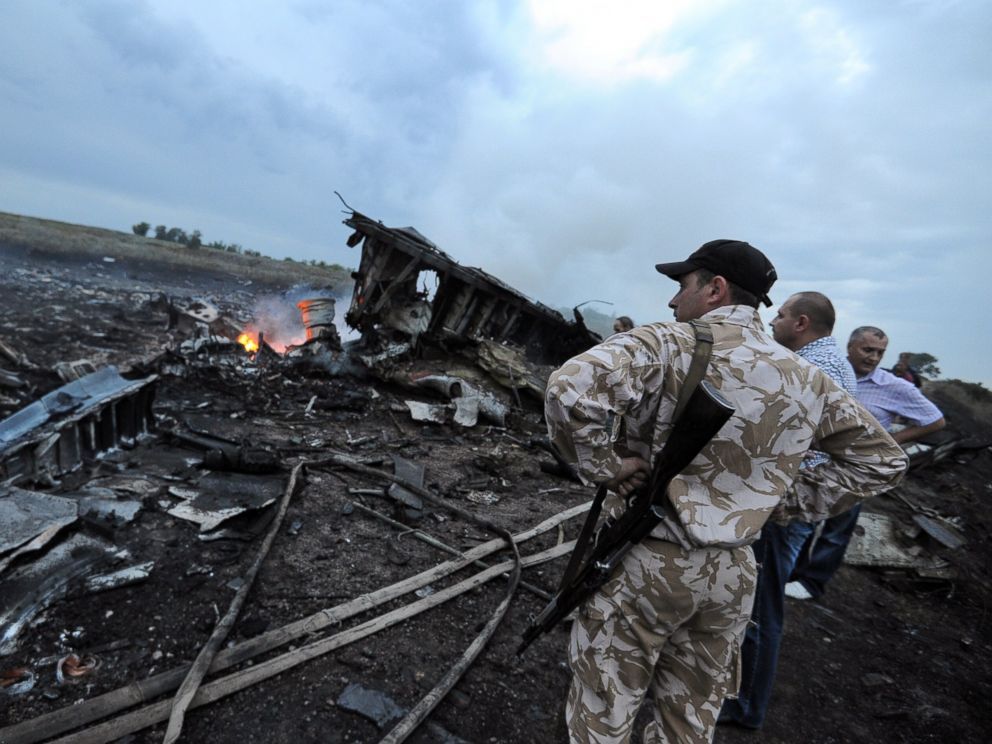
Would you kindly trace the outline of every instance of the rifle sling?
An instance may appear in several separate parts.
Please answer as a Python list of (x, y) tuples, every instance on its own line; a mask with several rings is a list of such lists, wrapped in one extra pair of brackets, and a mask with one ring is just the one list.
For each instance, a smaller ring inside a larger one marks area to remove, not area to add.
[[(710, 359), (713, 342), (713, 336), (709, 324), (704, 321), (694, 320), (689, 322), (693, 329), (696, 342), (688, 371), (677, 401), (672, 423), (679, 419), (694, 391), (703, 378)], [(606, 485), (600, 485), (572, 552), (569, 561), (558, 588), (559, 593), (571, 584), (578, 572), (597, 523), (607, 491)], [(655, 498), (663, 500), (667, 505), (668, 499), (662, 494), (656, 494)], [(673, 511), (669, 503), (666, 513), (671, 517)], [(646, 501), (645, 510), (650, 508), (651, 501)]]
[(710, 359), (713, 343), (712, 331), (708, 323), (693, 319), (690, 323), (693, 329), (696, 342), (694, 347), (693, 354), (676, 406), (673, 416), (673, 424), (679, 420), (688, 402), (699, 383), (703, 378)]
[(598, 520), (604, 500), (608, 490), (605, 485), (599, 485), (596, 494), (574, 547), (567, 566), (560, 583), (558, 591), (560, 592), (571, 584), (579, 570), (588, 544), (591, 538)]

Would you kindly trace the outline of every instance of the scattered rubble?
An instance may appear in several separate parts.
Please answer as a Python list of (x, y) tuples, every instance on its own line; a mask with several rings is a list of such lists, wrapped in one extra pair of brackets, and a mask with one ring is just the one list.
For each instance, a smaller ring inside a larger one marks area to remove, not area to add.
[[(430, 714), (417, 741), (550, 741), (566, 683), (561, 635), (538, 644), (524, 661), (513, 657), (521, 628), (553, 589), (572, 535), (591, 495), (548, 443), (539, 409), (549, 368), (597, 341), (577, 312), (572, 322), (478, 269), (461, 266), (412, 228), (390, 229), (356, 212), (346, 220), (362, 253), (344, 326), (336, 309), (341, 289), (314, 286), (273, 291), (296, 320), (285, 333), (254, 313), (262, 287), (219, 278), (210, 286), (158, 288), (152, 283), (20, 267), (1, 279), (55, 308), (43, 318), (11, 312), (0, 324), (0, 528), (0, 742), (40, 741), (80, 729), (81, 740), (161, 740), (166, 720), (191, 740), (244, 741), (278, 720), (282, 739), (312, 740), (319, 729), (332, 741), (381, 739), (389, 727), (415, 728)], [(852, 544), (850, 562), (874, 568), (837, 577), (838, 607), (796, 608), (788, 629), (831, 642), (795, 652), (815, 655), (830, 681), (839, 673), (822, 647), (852, 643), (848, 601), (867, 619), (887, 612), (872, 602), (892, 603), (886, 633), (904, 634), (954, 656), (965, 680), (989, 658), (989, 626), (970, 619), (940, 625), (924, 621), (935, 585), (944, 599), (972, 610), (992, 595), (970, 552), (985, 544), (984, 502), (990, 491), (952, 468), (960, 456), (978, 473), (992, 473), (992, 455), (980, 427), (939, 442), (899, 490), (871, 505)], [(886, 650), (869, 669), (844, 668), (888, 717), (875, 719), (880, 727), (905, 717), (909, 737), (915, 715), (894, 699), (905, 685)], [(953, 734), (971, 704), (963, 686), (944, 680), (951, 695), (933, 700), (953, 715), (931, 718)], [(780, 677), (819, 678), (797, 659), (791, 673), (786, 643)], [(800, 723), (793, 733), (807, 741), (827, 741)], [(785, 696), (803, 695), (804, 685), (784, 685)], [(872, 588), (854, 597), (845, 581)], [(172, 703), (185, 678), (185, 703)], [(956, 410), (949, 429), (967, 418)], [(511, 532), (520, 557), (506, 547)], [(126, 271), (122, 260), (104, 270)]]

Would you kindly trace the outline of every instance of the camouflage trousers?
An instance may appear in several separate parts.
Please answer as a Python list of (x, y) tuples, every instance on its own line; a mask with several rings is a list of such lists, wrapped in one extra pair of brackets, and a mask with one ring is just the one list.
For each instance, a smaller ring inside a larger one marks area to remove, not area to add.
[(645, 728), (643, 742), (711, 742), (717, 717), (725, 695), (737, 693), (739, 682), (739, 646), (752, 610), (757, 569), (751, 547), (685, 549), (673, 543), (649, 538), (633, 548), (624, 559), (621, 571), (588, 600), (573, 623), (568, 656), (573, 675), (565, 712), (571, 742), (581, 744), (618, 744), (629, 741), (640, 705), (649, 689), (654, 700), (653, 721)]

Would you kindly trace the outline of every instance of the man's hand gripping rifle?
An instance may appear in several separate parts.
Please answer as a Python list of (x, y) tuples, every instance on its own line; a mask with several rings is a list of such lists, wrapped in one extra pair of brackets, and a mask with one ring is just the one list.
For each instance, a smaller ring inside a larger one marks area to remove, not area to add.
[(589, 555), (583, 564), (582, 559), (589, 536), (597, 520), (606, 487), (601, 487), (571, 556), (559, 589), (550, 602), (525, 631), (517, 653), (521, 653), (538, 637), (552, 628), (608, 580), (626, 553), (665, 518), (666, 510), (671, 511), (667, 498), (667, 488), (671, 480), (686, 468), (733, 414), (734, 408), (708, 382), (700, 382), (687, 403), (664, 446), (655, 459), (648, 488), (629, 499), (627, 510), (615, 520), (606, 520), (596, 535)]

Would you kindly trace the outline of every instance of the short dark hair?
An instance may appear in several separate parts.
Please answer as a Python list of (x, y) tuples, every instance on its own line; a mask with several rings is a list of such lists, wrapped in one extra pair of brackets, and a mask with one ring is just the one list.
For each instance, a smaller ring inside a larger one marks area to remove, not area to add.
[(805, 315), (809, 318), (813, 330), (827, 334), (832, 333), (836, 318), (835, 310), (830, 300), (820, 292), (812, 291), (803, 291), (792, 296), (792, 312), (794, 316)]
[[(744, 289), (730, 280), (727, 280), (729, 298), (733, 304), (743, 304), (757, 309), (760, 302), (759, 298), (754, 294)], [(693, 273), (697, 276), (698, 286), (706, 284), (718, 275), (706, 269), (698, 269)]]
[(633, 320), (628, 316), (618, 316), (615, 320), (615, 322), (620, 324), (625, 330), (629, 330), (634, 328), (635, 324)]
[(869, 334), (874, 336), (879, 340), (887, 339), (887, 335), (879, 328), (872, 326), (862, 326), (855, 329), (851, 334), (849, 338), (849, 343), (853, 342), (862, 336)]

